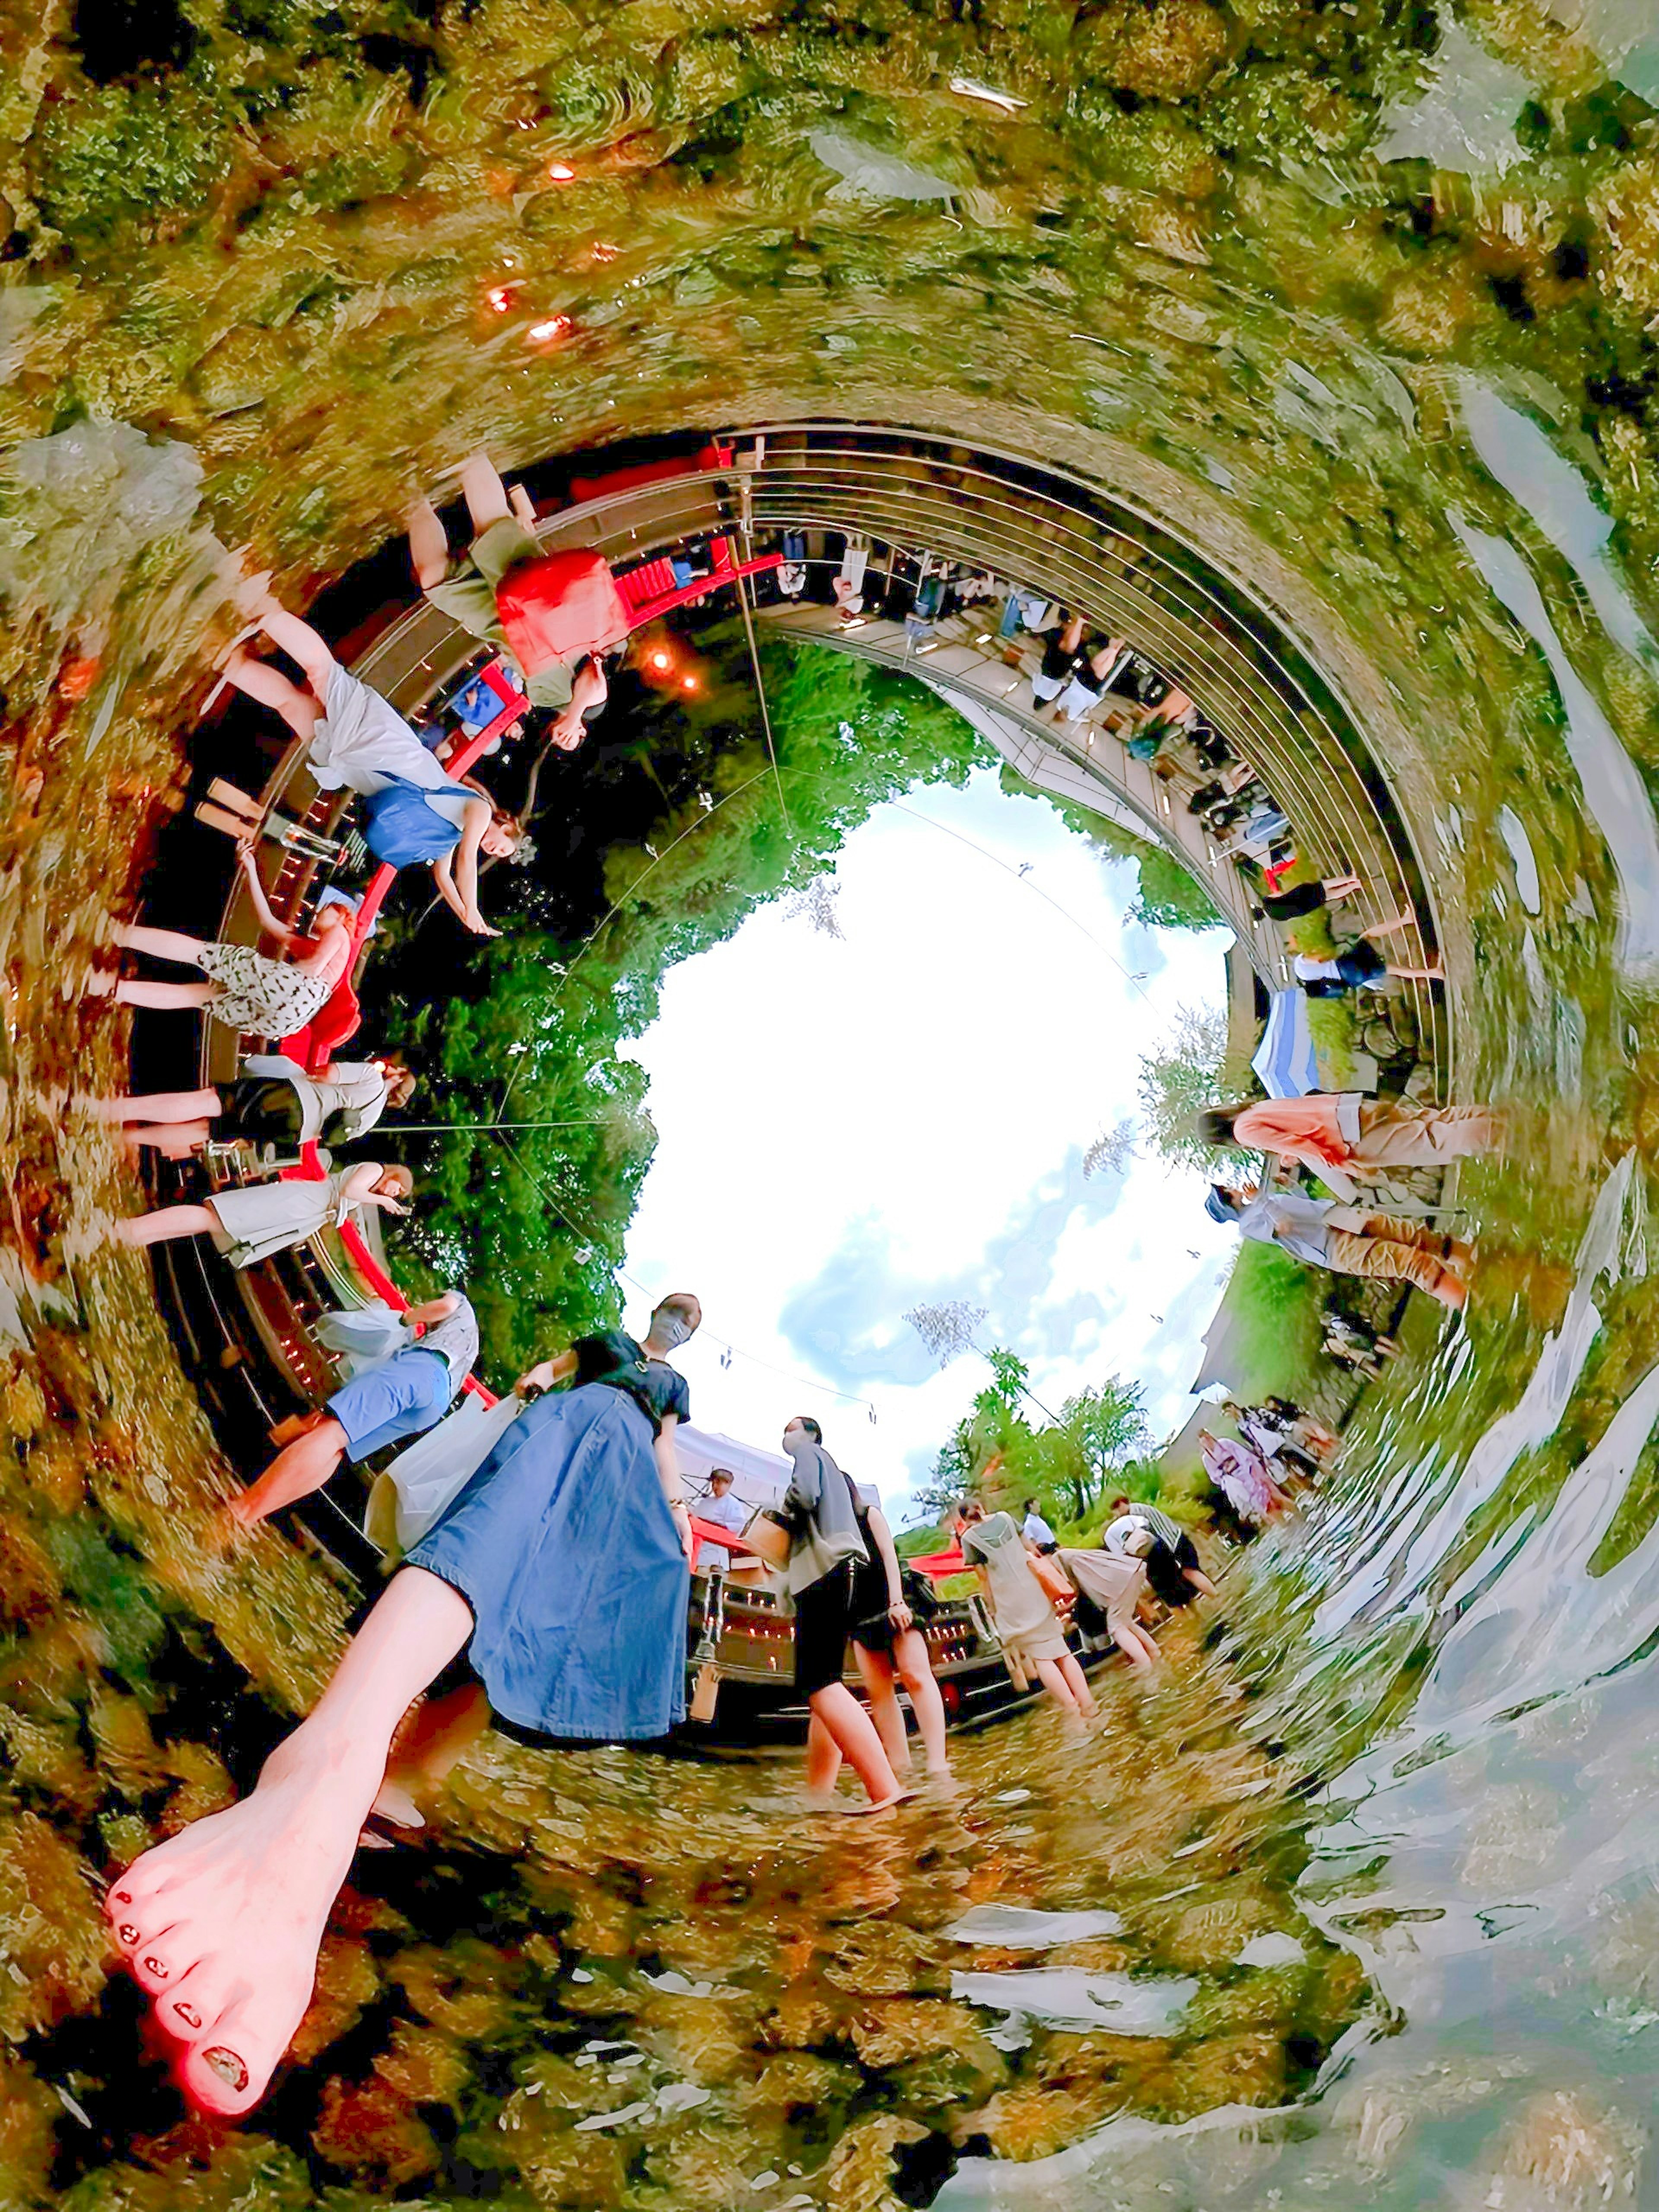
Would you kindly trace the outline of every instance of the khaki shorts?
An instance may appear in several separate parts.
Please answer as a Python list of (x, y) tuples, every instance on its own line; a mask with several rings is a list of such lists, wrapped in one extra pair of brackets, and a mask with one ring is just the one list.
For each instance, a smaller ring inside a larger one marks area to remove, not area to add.
[[(514, 518), (503, 518), (488, 526), (441, 582), (427, 588), (424, 594), (430, 604), (472, 634), (508, 655), (512, 651), (497, 611), (496, 591), (509, 571), (541, 556), (538, 539)], [(573, 686), (572, 672), (562, 662), (545, 666), (526, 679), (526, 693), (533, 706), (556, 709), (570, 703)]]

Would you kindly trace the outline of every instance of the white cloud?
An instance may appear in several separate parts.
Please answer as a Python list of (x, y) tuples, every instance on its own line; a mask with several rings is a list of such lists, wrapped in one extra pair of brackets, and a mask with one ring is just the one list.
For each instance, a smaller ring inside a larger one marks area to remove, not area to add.
[[(1100, 1128), (1133, 1113), (1139, 1055), (1164, 1036), (1178, 1004), (1218, 1004), (1224, 994), (1221, 936), (1160, 933), (1154, 958), (1145, 931), (1122, 920), (1135, 883), (1129, 866), (1106, 866), (1043, 799), (1007, 796), (988, 770), (961, 792), (933, 787), (881, 810), (848, 842), (837, 871), (840, 942), (775, 904), (753, 915), (732, 940), (670, 973), (659, 1019), (638, 1042), (660, 1141), (629, 1243), (628, 1270), (651, 1291), (689, 1285), (704, 1299), (706, 1331), (681, 1353), (699, 1422), (771, 1447), (792, 1412), (818, 1412), (833, 1449), (896, 1504), (985, 1379), (984, 1364), (969, 1355), (938, 1374), (902, 1314), (920, 1298), (969, 1296), (991, 1310), (984, 1338), (1018, 1350), (1048, 1403), (1109, 1372), (1146, 1376), (1155, 1425), (1177, 1421), (1231, 1236), (1203, 1216), (1201, 1182), (1139, 1158), (1124, 1176), (1082, 1177), (1081, 1154)], [(1156, 968), (1156, 988), (1136, 989), (1127, 977)]]

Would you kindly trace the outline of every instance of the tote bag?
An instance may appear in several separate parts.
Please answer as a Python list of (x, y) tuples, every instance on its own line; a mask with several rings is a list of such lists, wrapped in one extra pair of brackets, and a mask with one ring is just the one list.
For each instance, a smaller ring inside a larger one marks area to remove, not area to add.
[(364, 1533), (385, 1554), (405, 1555), (433, 1526), (523, 1410), (524, 1402), (511, 1394), (488, 1407), (476, 1393), (466, 1393), (444, 1419), (404, 1449), (374, 1480), (365, 1515)]

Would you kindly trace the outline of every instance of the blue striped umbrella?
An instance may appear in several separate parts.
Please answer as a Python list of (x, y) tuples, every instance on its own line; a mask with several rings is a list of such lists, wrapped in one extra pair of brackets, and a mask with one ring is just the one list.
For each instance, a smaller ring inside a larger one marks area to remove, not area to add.
[(1304, 993), (1295, 988), (1276, 991), (1272, 997), (1262, 1041), (1251, 1065), (1271, 1097), (1299, 1097), (1321, 1087)]

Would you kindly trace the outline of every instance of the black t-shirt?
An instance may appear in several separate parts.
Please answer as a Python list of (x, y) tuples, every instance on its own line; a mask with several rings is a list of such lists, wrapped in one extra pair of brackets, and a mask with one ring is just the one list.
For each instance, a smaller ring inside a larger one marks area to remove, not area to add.
[(647, 1355), (640, 1344), (625, 1333), (617, 1329), (577, 1340), (571, 1347), (577, 1362), (574, 1387), (596, 1382), (623, 1390), (637, 1402), (651, 1421), (653, 1434), (659, 1433), (664, 1416), (672, 1414), (680, 1422), (690, 1421), (690, 1395), (685, 1379), (668, 1364)]
[(1058, 635), (1045, 646), (1042, 659), (1042, 675), (1051, 681), (1057, 681), (1070, 676), (1081, 667), (1088, 657), (1088, 647), (1084, 641), (1073, 647), (1064, 647)]

